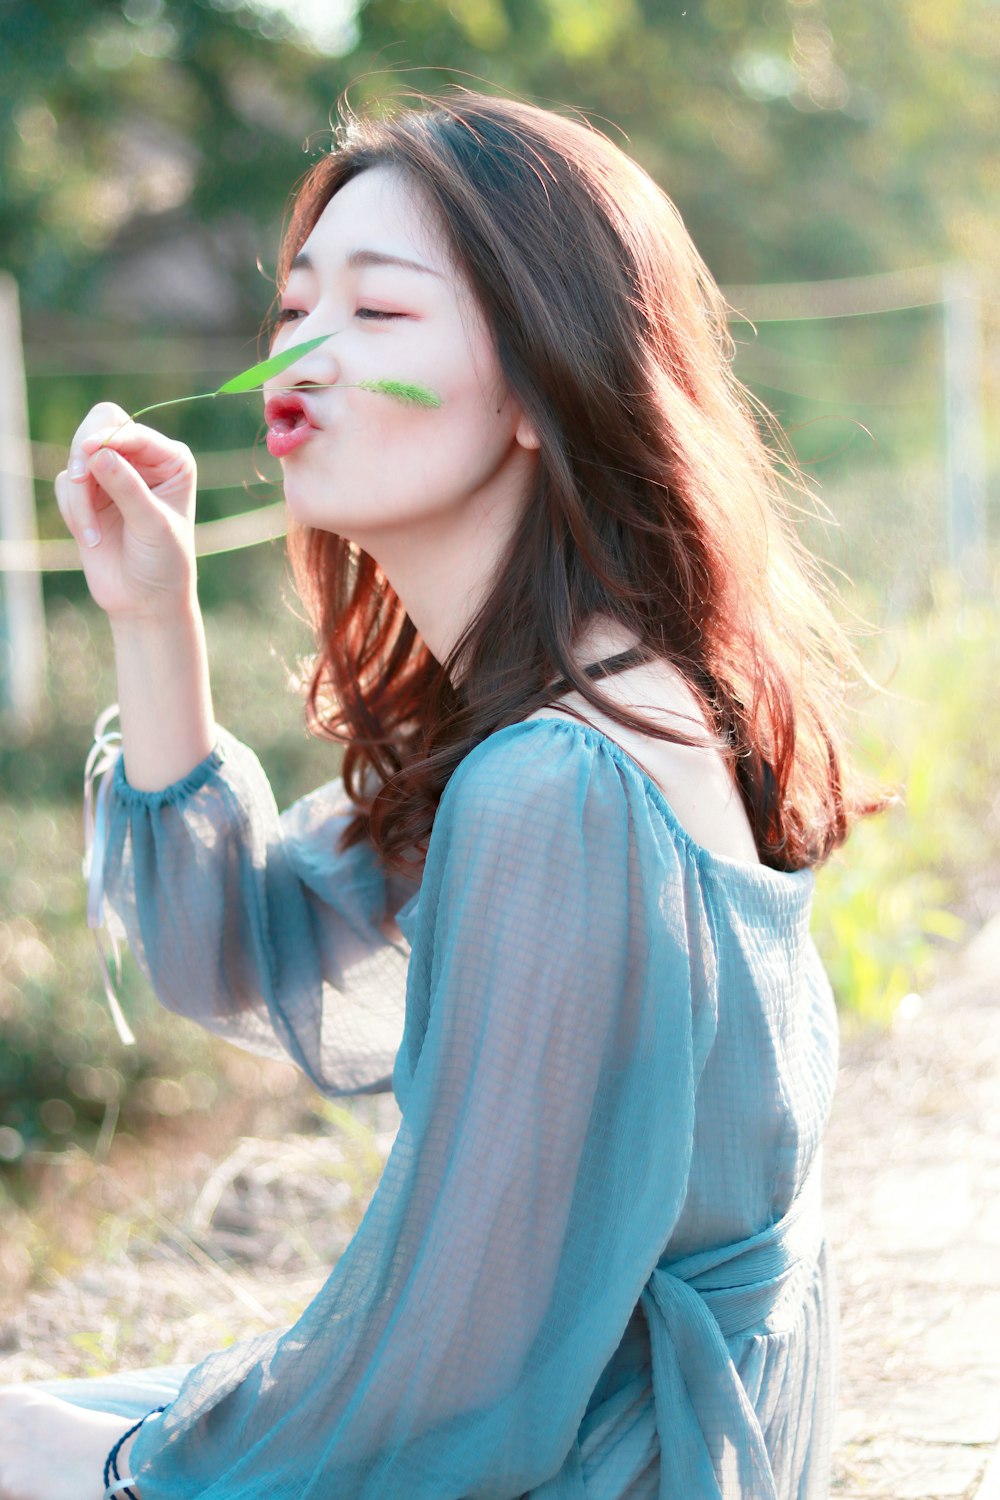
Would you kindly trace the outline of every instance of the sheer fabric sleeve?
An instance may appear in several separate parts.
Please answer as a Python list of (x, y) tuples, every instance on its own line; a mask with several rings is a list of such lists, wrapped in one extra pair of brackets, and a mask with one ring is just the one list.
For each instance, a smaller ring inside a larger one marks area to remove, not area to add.
[(498, 732), (462, 761), (440, 803), (415, 913), (405, 1032), (394, 1079), (404, 1116), (379, 1185), (358, 1231), (321, 1291), (290, 1330), (213, 1356), (194, 1368), (173, 1405), (141, 1431), (132, 1465), (143, 1500), (295, 1497), (299, 1500), (459, 1500), (467, 1496), (511, 1500), (547, 1483), (569, 1462), (589, 1397), (620, 1338), (684, 1202), (692, 1146), (695, 1088), (715, 1028), (712, 937), (695, 866), (662, 828), (654, 831), (638, 777), (630, 783), (608, 753), (538, 721)]
[(120, 755), (111, 776), (102, 890), (112, 932), (124, 936), (163, 1005), (248, 1049), (268, 1055), (292, 1057), (323, 1093), (347, 1094), (388, 1088), (402, 1030), (407, 956), (405, 946), (388, 938), (382, 924), (405, 891), (396, 877), (388, 877), (369, 843), (338, 853), (337, 838), (352, 809), (339, 778), (304, 798), (279, 816), (269, 783), (254, 753), (222, 728), (214, 751), (184, 779), (155, 794), (130, 787)]

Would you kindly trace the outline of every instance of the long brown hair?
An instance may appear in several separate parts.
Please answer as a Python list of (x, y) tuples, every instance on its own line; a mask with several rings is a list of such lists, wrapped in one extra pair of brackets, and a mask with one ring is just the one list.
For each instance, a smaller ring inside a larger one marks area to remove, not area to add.
[[(343, 848), (370, 836), (389, 868), (412, 870), (425, 850), (440, 797), (456, 765), (485, 737), (551, 701), (553, 680), (562, 679), (615, 721), (678, 744), (706, 744), (705, 738), (653, 725), (603, 697), (571, 653), (578, 628), (595, 615), (610, 617), (638, 637), (643, 654), (671, 662), (690, 684), (734, 769), (763, 864), (785, 871), (821, 863), (846, 837), (852, 821), (894, 800), (862, 785), (849, 766), (839, 726), (851, 681), (868, 677), (826, 597), (832, 587), (797, 535), (787, 491), (810, 493), (780, 432), (732, 373), (727, 305), (673, 204), (642, 169), (594, 127), (524, 103), (462, 90), (378, 117), (343, 111), (332, 151), (313, 165), (296, 194), (282, 244), (277, 280), (283, 287), (292, 260), (335, 192), (359, 172), (383, 164), (399, 169), (428, 195), (493, 332), (501, 370), (541, 441), (535, 483), (491, 590), (443, 664), (434, 659), (377, 563), (358, 546), (331, 532), (293, 526), (288, 543), (296, 581), (318, 635), (306, 713), (311, 730), (344, 745), (343, 782), (358, 810), (343, 833)], [(761, 437), (755, 408), (778, 444), (777, 455)]]

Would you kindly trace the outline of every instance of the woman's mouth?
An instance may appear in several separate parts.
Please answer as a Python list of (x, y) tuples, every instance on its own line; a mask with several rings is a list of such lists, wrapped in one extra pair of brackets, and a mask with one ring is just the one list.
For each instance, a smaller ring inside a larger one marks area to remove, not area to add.
[(265, 420), (267, 424), (266, 445), (270, 454), (279, 459), (285, 457), (304, 442), (317, 430), (302, 399), (292, 395), (283, 395), (270, 398), (265, 406)]

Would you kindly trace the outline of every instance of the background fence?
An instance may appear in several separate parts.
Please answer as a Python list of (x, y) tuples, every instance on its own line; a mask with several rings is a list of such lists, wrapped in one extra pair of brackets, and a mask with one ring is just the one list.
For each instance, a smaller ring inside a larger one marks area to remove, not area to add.
[[(976, 268), (959, 264), (827, 281), (723, 288), (732, 309), (736, 373), (782, 421), (803, 464), (825, 485), (823, 495), (841, 532), (831, 548), (830, 531), (809, 537), (814, 549), (885, 604), (889, 618), (912, 608), (931, 569), (946, 558), (962, 589), (979, 598), (987, 591), (996, 513), (988, 476), (982, 293)], [(41, 575), (80, 572), (77, 546), (62, 530), (47, 487), (65, 462), (71, 404), (66, 392), (97, 390), (125, 405), (150, 392), (190, 390), (250, 362), (249, 347), (235, 340), (50, 338), (22, 346), (16, 284), (0, 276), (0, 571), (2, 703), (13, 729), (25, 729), (38, 715), (44, 691), (44, 608)], [(247, 505), (248, 498), (277, 492), (278, 467), (261, 452), (249, 402), (244, 410), (210, 424), (209, 441), (225, 426), (242, 430), (242, 442), (224, 449), (198, 449), (200, 512), (210, 514), (195, 527), (198, 555), (213, 556), (253, 547), (284, 534), (281, 499)], [(49, 423), (54, 410), (63, 421), (63, 441), (32, 435), (28, 400), (37, 393)]]

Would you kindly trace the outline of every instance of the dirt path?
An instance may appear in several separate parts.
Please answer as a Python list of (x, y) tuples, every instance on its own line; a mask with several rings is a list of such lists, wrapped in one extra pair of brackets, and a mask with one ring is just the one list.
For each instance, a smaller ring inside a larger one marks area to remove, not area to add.
[(885, 1035), (843, 1043), (841, 1073), (825, 1153), (826, 1220), (840, 1279), (842, 1330), (840, 1414), (833, 1494), (843, 1500), (870, 1497), (915, 1500), (976, 1496), (1000, 1433), (1000, 918), (995, 916), (953, 965), (948, 977), (926, 995), (917, 1013)]

